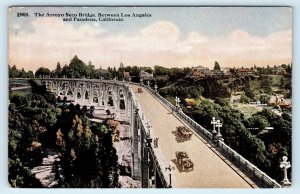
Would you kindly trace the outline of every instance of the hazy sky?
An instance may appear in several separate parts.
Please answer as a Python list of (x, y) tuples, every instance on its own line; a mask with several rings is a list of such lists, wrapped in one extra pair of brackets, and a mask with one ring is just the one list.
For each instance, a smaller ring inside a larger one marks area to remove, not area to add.
[[(125, 65), (151, 66), (158, 65), (173, 67), (195, 66), (202, 65), (212, 68), (215, 60), (223, 67), (237, 66), (236, 67), (257, 65), (262, 66), (292, 62), (292, 9), (285, 7), (145, 7), (105, 7), (101, 8), (91, 7), (87, 8), (69, 7), (26, 7), (24, 8), (13, 8), (9, 10), (9, 64), (28, 70), (36, 70), (40, 65), (53, 70), (58, 62), (67, 65), (75, 54), (85, 62), (91, 61), (95, 68), (111, 66), (118, 67), (121, 62)], [(76, 14), (83, 13), (122, 14), (145, 13), (152, 16), (139, 18), (135, 17), (123, 18), (125, 21), (67, 22), (63, 21), (61, 17), (34, 17), (36, 12), (56, 14)], [(30, 17), (17, 17), (18, 12), (28, 12)]]

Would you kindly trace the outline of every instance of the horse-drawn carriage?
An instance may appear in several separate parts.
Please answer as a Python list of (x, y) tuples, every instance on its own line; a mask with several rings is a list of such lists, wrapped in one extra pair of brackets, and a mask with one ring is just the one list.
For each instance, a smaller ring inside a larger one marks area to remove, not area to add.
[(143, 93), (143, 92), (142, 88), (138, 88), (138, 93)]
[(185, 171), (185, 169), (189, 170), (193, 170), (194, 164), (191, 160), (186, 152), (182, 151), (178, 151), (174, 154), (176, 154), (176, 160), (179, 165), (180, 167), (181, 165), (181, 170), (184, 171)]
[(190, 140), (192, 136), (193, 133), (192, 132), (190, 129), (184, 126), (180, 126), (176, 128), (177, 134), (180, 138), (182, 140)]

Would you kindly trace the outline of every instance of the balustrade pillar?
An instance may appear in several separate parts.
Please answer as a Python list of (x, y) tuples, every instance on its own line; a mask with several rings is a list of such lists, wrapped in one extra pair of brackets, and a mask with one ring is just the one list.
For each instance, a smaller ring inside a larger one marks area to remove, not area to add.
[(74, 100), (75, 106), (77, 103), (77, 95), (78, 93), (77, 86), (75, 83), (74, 92)]
[(60, 95), (59, 82), (57, 80), (56, 91), (56, 95), (59, 96)]
[(140, 180), (141, 178), (141, 167), (139, 158), (139, 138), (140, 138), (138, 133), (139, 129), (138, 130), (139, 125), (138, 120), (138, 112), (139, 110), (137, 108), (133, 107), (135, 111), (134, 113), (132, 125), (132, 178), (136, 180)]
[(93, 99), (94, 95), (93, 90), (92, 83), (90, 83), (89, 90), (90, 91), (89, 96), (89, 104), (92, 104), (93, 103)]

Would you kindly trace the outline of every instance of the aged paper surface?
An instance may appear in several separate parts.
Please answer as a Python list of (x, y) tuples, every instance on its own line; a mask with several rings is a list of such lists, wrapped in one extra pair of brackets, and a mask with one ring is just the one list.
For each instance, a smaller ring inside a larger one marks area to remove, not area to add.
[(283, 188), (291, 186), (291, 169), (292, 91), (291, 84), (292, 62), (292, 8), (288, 7), (9, 7), (9, 43), (8, 47), (9, 75), (9, 143), (8, 181), (12, 187), (92, 188)]

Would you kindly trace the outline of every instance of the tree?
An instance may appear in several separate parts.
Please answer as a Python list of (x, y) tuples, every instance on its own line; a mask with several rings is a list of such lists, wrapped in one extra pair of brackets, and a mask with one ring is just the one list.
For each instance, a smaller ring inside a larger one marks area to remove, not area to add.
[(267, 64), (267, 68), (265, 70), (266, 74), (272, 74), (273, 72), (272, 68), (268, 65)]
[(37, 69), (35, 73), (35, 77), (46, 76), (44, 75), (48, 76), (52, 74), (51, 73), (49, 69), (47, 68), (41, 67)]
[(290, 122), (292, 122), (292, 115), (289, 114), (285, 112), (283, 112), (281, 116), (283, 117), (281, 118)]
[[(48, 147), (51, 144), (49, 142), (55, 140), (49, 135), (57, 121), (56, 118), (58, 113), (55, 107), (50, 105), (50, 101), (45, 91), (40, 93), (35, 87), (37, 86), (32, 85), (32, 93), (20, 93), (14, 94), (10, 97), (9, 114), (9, 183), (14, 187), (41, 187), (40, 183), (30, 171), (33, 167), (38, 165), (41, 163), (43, 155), (41, 151), (42, 146)], [(47, 138), (43, 137), (47, 132)]]
[(27, 73), (27, 77), (30, 78), (34, 78), (34, 74), (33, 71), (28, 71)]
[(63, 71), (59, 62), (58, 62), (55, 70), (54, 71), (54, 75), (59, 78), (60, 76), (61, 78), (62, 74)]
[(188, 106), (192, 107), (196, 106), (196, 101), (193, 99), (185, 99), (185, 103), (187, 107)]
[(272, 122), (274, 129), (273, 135), (277, 142), (281, 143), (283, 146), (287, 146), (289, 149), (290, 151), (291, 147), (291, 142), (292, 126), (290, 121), (282, 119), (280, 119)]
[(88, 106), (84, 105), (81, 110), (82, 111), (82, 115), (85, 116), (86, 116), (86, 115), (88, 111), (87, 107)]
[(134, 66), (131, 68), (130, 75), (133, 76), (139, 76), (140, 70), (140, 68), (136, 66)]
[(260, 98), (260, 102), (263, 104), (267, 104), (270, 100), (271, 96), (266, 94), (265, 95), (261, 95)]
[(222, 98), (218, 97), (216, 97), (215, 102), (215, 103), (220, 105), (221, 106), (229, 106), (229, 102), (226, 100)]
[(41, 184), (30, 171), (28, 167), (26, 167), (22, 161), (16, 156), (12, 157), (14, 158), (9, 158), (8, 163), (8, 172), (9, 170), (8, 179), (9, 183), (12, 187), (19, 188), (41, 188), (42, 186)]
[[(116, 151), (112, 143), (112, 138), (116, 130), (110, 125), (108, 125), (107, 121), (102, 124), (95, 123), (91, 127), (89, 122), (85, 124), (84, 119), (76, 115), (73, 117), (68, 117), (68, 125), (63, 125), (64, 129), (60, 131), (58, 138), (64, 137), (66, 143), (63, 150), (62, 167), (63, 171), (62, 172), (65, 178), (61, 185), (64, 187), (99, 188), (111, 188), (118, 187), (118, 168)], [(69, 112), (65, 112), (66, 116), (72, 114)]]
[(27, 78), (28, 76), (25, 70), (24, 69), (23, 67), (22, 69), (19, 73), (18, 77), (23, 78)]
[(117, 71), (117, 76), (119, 80), (123, 80), (124, 76), (125, 69), (123, 64), (121, 61), (120, 66)]
[(170, 69), (166, 68), (165, 67), (156, 65), (155, 67), (154, 65), (154, 74), (157, 75), (170, 75), (171, 73), (170, 74)]
[(11, 68), (9, 65), (9, 77), (12, 78), (18, 77), (19, 73), (19, 71), (14, 64)]
[(196, 122), (200, 123), (205, 127), (209, 127), (211, 126), (210, 122), (212, 117), (218, 117), (219, 110), (223, 108), (220, 105), (212, 103), (211, 101), (207, 100), (202, 100), (200, 104), (193, 109), (187, 112)]
[(114, 79), (117, 75), (117, 72), (116, 67), (113, 67), (112, 74)]
[(221, 69), (219, 64), (216, 60), (215, 62), (214, 69), (216, 71), (220, 71)]
[(271, 87), (273, 82), (273, 81), (272, 77), (268, 77), (264, 76), (265, 77), (261, 77), (261, 87), (265, 92), (267, 94), (272, 95), (272, 91), (273, 92)]
[(288, 64), (286, 70), (286, 72), (291, 74), (292, 73), (292, 69), (290, 64)]
[(95, 73), (95, 66), (91, 64), (93, 63), (90, 61), (89, 60), (88, 65), (86, 70), (86, 74), (89, 78), (93, 78)]
[(229, 87), (226, 86), (222, 81), (223, 80), (218, 80), (210, 78), (206, 78), (204, 79), (199, 81), (200, 86), (204, 88), (203, 95), (204, 97), (209, 98), (216, 99), (214, 98), (219, 97), (226, 98), (230, 96), (230, 91)]
[(71, 73), (72, 74), (71, 77), (80, 78), (82, 78), (84, 75), (86, 78), (87, 74), (87, 67), (83, 61), (79, 59), (77, 55), (75, 55), (70, 62), (69, 67), (72, 70)]
[(259, 128), (261, 130), (266, 129), (264, 128), (270, 126), (270, 125), (267, 119), (263, 116), (259, 115), (256, 115), (251, 117), (246, 121), (246, 126), (250, 128)]
[(91, 106), (89, 110), (89, 111), (92, 116), (95, 111), (95, 106)]

